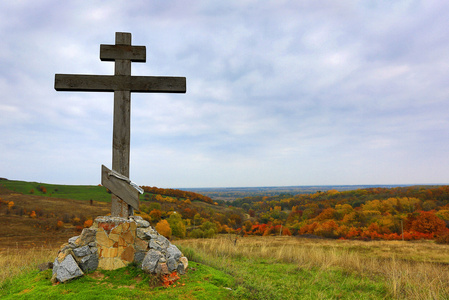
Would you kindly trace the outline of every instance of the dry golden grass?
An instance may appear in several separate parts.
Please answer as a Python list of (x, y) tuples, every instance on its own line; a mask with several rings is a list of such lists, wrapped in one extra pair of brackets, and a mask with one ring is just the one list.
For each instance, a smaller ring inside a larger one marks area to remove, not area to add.
[(220, 259), (222, 264), (226, 264), (226, 259), (240, 257), (274, 259), (284, 262), (297, 264), (299, 268), (318, 268), (323, 271), (336, 268), (352, 274), (374, 278), (382, 277), (386, 282), (391, 296), (398, 299), (449, 299), (449, 245), (439, 245), (429, 242), (407, 242), (387, 241), (371, 242), (300, 239), (291, 237), (251, 237), (239, 238), (236, 245), (231, 237), (220, 237), (215, 239), (183, 240), (176, 242), (180, 246), (192, 248), (204, 255)]
[(15, 247), (17, 248), (9, 248), (3, 249), (0, 253), (0, 283), (17, 275), (31, 270), (37, 270), (37, 266), (42, 263), (49, 262), (53, 262), (56, 256), (59, 247), (55, 248), (47, 247), (23, 248)]

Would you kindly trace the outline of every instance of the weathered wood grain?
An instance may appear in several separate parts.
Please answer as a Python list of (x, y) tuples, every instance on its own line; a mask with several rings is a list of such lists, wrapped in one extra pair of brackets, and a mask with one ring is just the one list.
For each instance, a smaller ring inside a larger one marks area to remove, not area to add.
[(112, 171), (102, 164), (102, 169), (101, 184), (105, 187), (109, 189), (111, 193), (115, 195), (132, 207), (137, 210), (139, 209), (139, 194), (137, 190), (126, 181), (118, 178), (112, 175), (111, 176), (107, 175)]
[(140, 76), (114, 75), (88, 75), (66, 74), (55, 74), (55, 90), (59, 91), (102, 92), (127, 91), (145, 93), (186, 93), (186, 77)]
[[(131, 92), (152, 93), (186, 93), (186, 77), (131, 76), (131, 62), (146, 62), (146, 46), (131, 46), (131, 33), (116, 32), (115, 45), (100, 45), (100, 60), (105, 61), (115, 61), (114, 75), (55, 74), (55, 90), (60, 91), (83, 91), (114, 92), (114, 115), (112, 169), (128, 178), (129, 174), (130, 148), (130, 118)], [(107, 167), (102, 166), (102, 184), (112, 191), (111, 216), (129, 217), (133, 209), (138, 209), (138, 196), (137, 191), (124, 181), (110, 176), (105, 177), (103, 169)]]
[(125, 60), (129, 60), (133, 62), (146, 62), (146, 47), (144, 46), (117, 45), (100, 45), (100, 59), (103, 61), (113, 61), (119, 59)]

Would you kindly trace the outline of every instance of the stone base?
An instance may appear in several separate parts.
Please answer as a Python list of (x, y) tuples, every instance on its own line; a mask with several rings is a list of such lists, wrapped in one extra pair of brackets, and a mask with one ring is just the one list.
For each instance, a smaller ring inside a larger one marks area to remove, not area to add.
[(76, 236), (69, 239), (68, 243), (62, 245), (54, 262), (52, 282), (63, 282), (83, 275), (96, 269), (112, 270), (124, 267), (135, 261), (145, 272), (160, 275), (165, 275), (176, 272), (183, 275), (188, 266), (188, 261), (174, 244), (154, 230), (147, 221), (138, 216), (132, 216), (128, 219), (106, 216), (96, 218), (92, 226), (83, 230), (80, 236)]

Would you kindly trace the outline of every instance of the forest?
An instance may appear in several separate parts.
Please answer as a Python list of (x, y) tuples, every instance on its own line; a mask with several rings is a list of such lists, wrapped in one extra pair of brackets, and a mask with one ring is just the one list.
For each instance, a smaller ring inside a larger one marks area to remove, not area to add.
[(370, 188), (347, 191), (332, 190), (310, 194), (284, 194), (273, 196), (256, 196), (241, 198), (234, 201), (211, 205), (210, 201), (205, 201), (210, 205), (191, 206), (192, 202), (188, 197), (183, 200), (161, 195), (152, 196), (153, 203), (143, 204), (140, 214), (155, 225), (165, 219), (173, 231), (173, 235), (182, 238), (186, 236), (197, 237), (209, 237), (219, 233), (234, 233), (242, 235), (292, 235), (340, 239), (375, 240), (405, 240), (434, 239), (442, 243), (449, 243), (449, 186), (411, 186), (391, 188)]
[[(243, 236), (252, 236), (286, 235), (338, 239), (367, 240), (409, 240), (430, 239), (442, 243), (449, 243), (449, 186), (435, 186), (377, 187), (361, 188), (353, 190), (339, 190), (333, 189), (311, 193), (294, 194), (288, 193), (274, 194), (268, 191), (266, 195), (256, 195), (239, 198), (233, 201), (224, 201), (190, 191), (143, 186), (145, 192), (140, 199), (140, 210), (135, 213), (151, 223), (159, 231), (169, 238), (208, 238), (220, 234), (237, 234)], [(99, 209), (106, 210), (111, 197), (103, 186), (66, 186), (2, 180), (2, 186), (35, 198), (24, 198), (16, 194), (0, 199), (0, 214), (6, 216), (15, 216), (26, 217), (34, 222), (33, 226), (47, 230), (67, 230), (71, 228), (79, 231), (91, 225), (93, 219), (101, 213)], [(56, 201), (52, 206), (44, 206), (40, 196), (58, 199), (78, 199), (84, 203), (90, 203), (89, 209), (72, 210), (57, 209), (52, 207), (63, 200)]]

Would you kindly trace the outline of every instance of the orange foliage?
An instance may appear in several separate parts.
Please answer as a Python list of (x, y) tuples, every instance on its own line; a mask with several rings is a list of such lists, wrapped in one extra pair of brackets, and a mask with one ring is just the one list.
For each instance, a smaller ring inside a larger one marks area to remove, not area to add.
[(161, 211), (157, 209), (153, 209), (150, 213), (149, 215), (150, 215), (152, 221), (156, 222), (160, 220), (161, 220), (162, 213)]
[(156, 224), (155, 228), (158, 233), (166, 237), (166, 238), (170, 238), (172, 234), (172, 231), (168, 222), (169, 221), (163, 220), (162, 220)]
[(57, 226), (56, 224), (57, 228), (62, 228), (64, 226), (64, 222), (60, 220), (58, 220), (57, 222)]
[(170, 285), (174, 284), (180, 278), (177, 273), (176, 271), (175, 271), (170, 274), (162, 275), (161, 275), (160, 279), (162, 283), (163, 286), (167, 287)]
[(29, 216), (32, 218), (36, 218), (36, 212), (34, 211), (32, 211)]
[(41, 192), (45, 194), (47, 191), (46, 187), (42, 186), (40, 186), (39, 189)]
[(288, 228), (287, 227), (283, 227), (282, 234), (283, 235), (291, 236), (292, 234)]
[(449, 229), (446, 229), (438, 234), (436, 238), (436, 242), (440, 244), (449, 244)]
[(416, 219), (411, 222), (411, 226), (410, 229), (421, 233), (435, 233), (442, 232), (446, 227), (446, 225), (444, 221), (439, 218), (432, 212), (426, 212), (422, 211), (416, 218)]
[(85, 221), (84, 224), (84, 228), (88, 228), (92, 226), (93, 222), (93, 220), (91, 219), (89, 219)]

